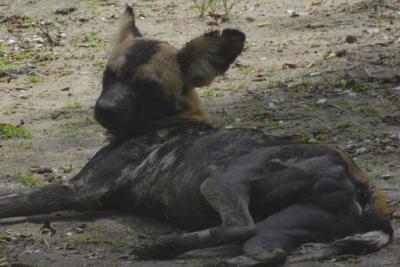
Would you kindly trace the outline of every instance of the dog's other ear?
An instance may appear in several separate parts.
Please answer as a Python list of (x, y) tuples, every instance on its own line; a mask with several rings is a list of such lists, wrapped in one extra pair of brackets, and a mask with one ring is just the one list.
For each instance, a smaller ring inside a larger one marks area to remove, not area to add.
[(138, 37), (142, 36), (135, 23), (135, 18), (134, 11), (132, 6), (126, 5), (126, 8), (122, 16), (120, 24), (117, 38), (117, 42), (118, 42), (122, 43), (128, 36)]
[(241, 52), (244, 46), (245, 38), (245, 34), (237, 30), (231, 29), (227, 29), (222, 32), (218, 31), (212, 31), (194, 39), (187, 43), (178, 53), (178, 61), (182, 70), (187, 87), (198, 87), (208, 85), (215, 77), (224, 73)]

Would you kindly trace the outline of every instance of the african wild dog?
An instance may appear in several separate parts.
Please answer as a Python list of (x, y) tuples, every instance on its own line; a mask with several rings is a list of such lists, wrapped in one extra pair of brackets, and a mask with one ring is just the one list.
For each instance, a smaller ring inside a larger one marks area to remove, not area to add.
[(241, 52), (244, 45), (245, 35), (237, 30), (212, 31), (192, 40), (179, 50), (167, 43), (143, 38), (135, 25), (133, 11), (127, 7), (120, 30), (104, 73), (102, 92), (96, 103), (95, 116), (100, 123), (117, 137), (108, 145), (101, 149), (67, 185), (49, 185), (35, 191), (0, 198), (0, 217), (18, 216), (72, 209), (86, 210), (106, 208), (122, 209), (168, 220), (178, 226), (197, 231), (161, 237), (135, 250), (141, 257), (168, 258), (186, 251), (237, 241), (243, 242), (243, 255), (229, 260), (225, 264), (247, 266), (284, 263), (288, 253), (305, 242), (325, 242), (330, 244), (320, 256), (330, 256), (342, 253), (362, 253), (377, 250), (389, 242), (393, 231), (389, 221), (389, 212), (384, 198), (377, 188), (370, 185), (367, 177), (344, 152), (327, 146), (306, 144), (267, 135), (257, 130), (244, 128), (219, 130), (210, 126), (194, 88), (209, 84), (215, 76), (223, 74)]

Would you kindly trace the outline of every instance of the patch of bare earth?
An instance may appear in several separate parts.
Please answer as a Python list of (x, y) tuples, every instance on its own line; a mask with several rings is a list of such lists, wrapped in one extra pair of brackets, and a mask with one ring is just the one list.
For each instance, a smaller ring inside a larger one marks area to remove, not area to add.
[[(167, 41), (178, 46), (210, 29), (239, 28), (247, 34), (246, 49), (225, 76), (219, 78), (209, 87), (198, 90), (213, 122), (219, 126), (242, 126), (259, 128), (270, 134), (285, 135), (301, 135), (313, 142), (336, 144), (353, 155), (356, 161), (371, 177), (387, 196), (394, 218), (395, 238), (390, 245), (379, 252), (362, 257), (343, 257), (323, 262), (290, 263), (286, 266), (400, 266), (399, 250), (400, 204), (400, 2), (393, 0), (324, 0), (320, 1), (298, 0), (240, 1), (233, 9), (227, 21), (211, 17), (199, 18), (190, 1), (184, 0), (136, 1), (137, 25), (146, 36)], [(2, 0), (0, 4), (0, 122), (21, 126), (28, 133), (25, 138), (0, 136), (0, 186), (5, 188), (65, 181), (71, 178), (106, 141), (103, 130), (93, 119), (93, 106), (101, 88), (101, 76), (106, 58), (106, 51), (121, 12), (128, 1), (106, 0), (69, 1), (39, 0)], [(102, 219), (59, 222), (52, 222), (49, 229), (40, 224), (23, 223), (0, 227), (0, 266), (211, 266), (235, 250), (227, 248), (199, 251), (173, 261), (139, 261), (130, 252), (132, 246), (147, 234), (164, 234), (175, 230), (166, 224), (134, 216), (113, 215)], [(70, 8), (65, 15), (54, 13), (59, 8)]]

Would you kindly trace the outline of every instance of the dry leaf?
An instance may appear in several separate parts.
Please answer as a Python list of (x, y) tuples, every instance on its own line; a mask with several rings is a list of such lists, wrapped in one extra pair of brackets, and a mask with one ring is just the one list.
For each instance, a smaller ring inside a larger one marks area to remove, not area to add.
[(314, 59), (311, 63), (306, 66), (306, 68), (311, 68), (315, 65), (315, 61)]
[(256, 72), (255, 77), (251, 80), (254, 81), (265, 81), (266, 79), (266, 73), (264, 69), (258, 69)]
[(271, 25), (271, 23), (269, 22), (264, 22), (259, 24), (258, 23), (257, 27), (265, 27)]
[(285, 63), (282, 65), (282, 69), (286, 70), (287, 69), (293, 69), (298, 67), (298, 66), (297, 64), (289, 63)]
[(209, 26), (218, 26), (219, 25), (217, 21), (208, 21), (206, 24)]

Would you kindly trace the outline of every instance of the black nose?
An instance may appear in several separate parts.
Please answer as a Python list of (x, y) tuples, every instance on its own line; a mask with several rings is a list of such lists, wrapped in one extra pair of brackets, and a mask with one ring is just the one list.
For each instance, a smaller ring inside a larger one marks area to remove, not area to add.
[(125, 116), (124, 115), (121, 107), (110, 101), (104, 101), (106, 100), (100, 98), (96, 103), (95, 108), (95, 117), (98, 122), (104, 127), (110, 130), (119, 130), (115, 128), (120, 128), (121, 126), (120, 127), (121, 122)]

